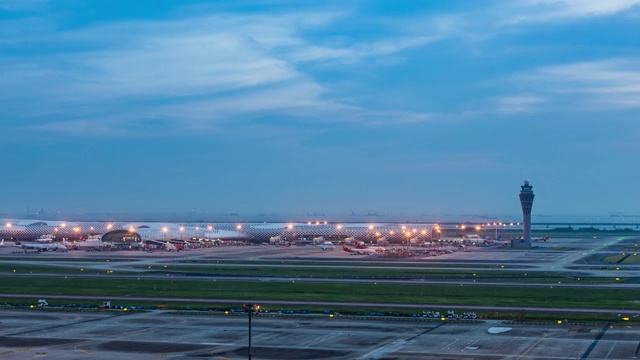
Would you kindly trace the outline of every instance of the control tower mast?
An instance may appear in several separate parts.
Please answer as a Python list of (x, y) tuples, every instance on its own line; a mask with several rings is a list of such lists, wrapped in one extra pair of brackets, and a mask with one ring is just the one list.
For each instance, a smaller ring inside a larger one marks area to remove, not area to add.
[(534, 197), (535, 196), (532, 190), (532, 187), (529, 182), (525, 180), (523, 185), (521, 187), (521, 191), (519, 195), (523, 213), (523, 241), (517, 246), (520, 248), (531, 248), (531, 213)]

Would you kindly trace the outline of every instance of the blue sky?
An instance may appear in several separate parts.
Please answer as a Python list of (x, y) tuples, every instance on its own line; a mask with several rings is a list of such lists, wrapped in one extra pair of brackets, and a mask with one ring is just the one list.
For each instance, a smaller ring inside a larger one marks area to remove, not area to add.
[(0, 0), (0, 155), (3, 165), (0, 213), (23, 213), (27, 207), (68, 212), (169, 212), (192, 211), (295, 214), (304, 212), (410, 214), (507, 214), (519, 212), (517, 194), (523, 179), (530, 179), (537, 195), (533, 214), (640, 213), (637, 196), (640, 93), (640, 0), (334, 1), (98, 1)]

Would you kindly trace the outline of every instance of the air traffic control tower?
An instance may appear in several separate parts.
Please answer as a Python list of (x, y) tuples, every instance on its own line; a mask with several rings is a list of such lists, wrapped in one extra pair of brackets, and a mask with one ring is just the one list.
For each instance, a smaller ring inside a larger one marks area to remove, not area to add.
[(531, 213), (534, 197), (535, 196), (532, 190), (532, 187), (529, 182), (525, 180), (523, 185), (521, 187), (521, 191), (519, 195), (523, 213), (523, 236), (521, 241), (516, 240), (511, 244), (515, 248), (531, 249)]

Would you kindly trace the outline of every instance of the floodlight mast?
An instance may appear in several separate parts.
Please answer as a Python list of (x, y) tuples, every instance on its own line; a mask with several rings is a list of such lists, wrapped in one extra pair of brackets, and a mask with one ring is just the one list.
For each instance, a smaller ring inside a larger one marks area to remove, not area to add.
[(255, 312), (256, 315), (259, 311), (260, 306), (256, 304), (244, 304), (243, 306), (244, 310), (248, 315), (249, 319), (248, 336), (248, 359), (251, 360), (252, 358), (252, 316)]

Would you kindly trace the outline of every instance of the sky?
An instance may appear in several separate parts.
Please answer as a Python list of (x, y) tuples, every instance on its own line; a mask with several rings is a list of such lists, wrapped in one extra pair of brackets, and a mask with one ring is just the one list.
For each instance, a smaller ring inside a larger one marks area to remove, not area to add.
[(376, 1), (232, 0), (228, 1), (110, 0), (0, 0), (0, 156), (2, 176), (0, 213), (13, 214), (43, 208), (47, 211), (127, 213), (219, 212), (303, 214), (307, 212), (431, 216), (451, 214), (518, 214), (520, 185), (527, 178), (536, 192), (533, 214), (640, 214), (637, 186), (640, 120), (640, 0), (490, 0)]

